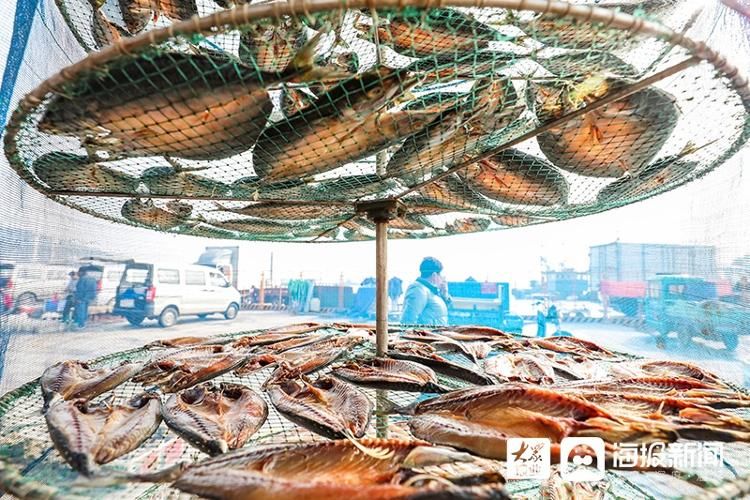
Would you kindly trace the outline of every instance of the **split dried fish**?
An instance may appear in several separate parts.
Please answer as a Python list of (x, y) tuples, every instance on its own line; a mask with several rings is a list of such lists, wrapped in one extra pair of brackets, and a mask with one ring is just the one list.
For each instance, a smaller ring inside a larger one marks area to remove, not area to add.
[(240, 36), (238, 52), (240, 60), (252, 67), (257, 67), (260, 71), (268, 73), (281, 72), (291, 64), (297, 54), (304, 46), (307, 41), (307, 37), (304, 26), (298, 19), (286, 16), (277, 19), (260, 20), (245, 26)]
[(206, 167), (190, 168), (181, 167), (173, 161), (173, 166), (151, 167), (143, 172), (140, 179), (147, 187), (150, 194), (161, 195), (174, 195), (183, 197), (202, 196), (223, 196), (229, 192), (230, 186), (221, 182), (194, 174), (195, 171), (205, 170)]
[(252, 390), (240, 384), (221, 383), (218, 387), (208, 382), (170, 396), (163, 407), (162, 412), (165, 423), (179, 435), (202, 451), (211, 455), (215, 455), (242, 447), (248, 440), (264, 423), (268, 414), (268, 408), (264, 400)]
[(63, 152), (56, 152), (43, 155), (33, 162), (33, 170), (37, 177), (53, 190), (65, 190), (98, 191), (124, 193), (134, 193), (138, 185), (138, 179), (132, 176), (96, 161), (92, 161), (89, 157)]
[(484, 364), (485, 373), (498, 377), (502, 382), (521, 382), (548, 385), (555, 383), (555, 373), (552, 365), (545, 360), (544, 358), (527, 354), (508, 354), (492, 357), (486, 360)]
[(268, 182), (276, 182), (293, 178), (303, 178), (334, 169), (347, 163), (364, 158), (418, 131), (440, 114), (441, 110), (413, 111), (385, 110), (386, 106), (410, 89), (417, 81), (404, 72), (385, 68), (377, 68), (345, 80), (320, 98), (320, 105), (295, 114), (288, 119), (269, 127), (261, 134), (253, 154), (253, 164), (256, 174)]
[(411, 361), (427, 366), (439, 373), (477, 384), (482, 385), (491, 385), (497, 383), (495, 379), (476, 370), (453, 362), (437, 354), (436, 350), (430, 345), (419, 342), (398, 342), (391, 345), (388, 353), (389, 357), (402, 360)]
[(553, 337), (525, 340), (526, 343), (540, 348), (555, 352), (573, 354), (581, 356), (588, 359), (606, 359), (613, 360), (619, 358), (620, 356), (600, 346), (593, 342), (574, 337), (569, 337), (553, 336)]
[(518, 384), (505, 384), (462, 390), (418, 403), (414, 409), (416, 415), (409, 423), (412, 434), (417, 437), (434, 443), (463, 449), (484, 457), (504, 460), (506, 456), (506, 440), (510, 437), (547, 437), (553, 442), (553, 458), (559, 457), (559, 444), (564, 437), (573, 436), (600, 437), (609, 443), (628, 442), (673, 441), (678, 438), (672, 427), (658, 422), (644, 421), (623, 421), (601, 408), (576, 397), (548, 389)]
[(332, 370), (333, 375), (355, 384), (376, 389), (384, 389), (415, 392), (442, 393), (452, 390), (439, 384), (436, 375), (432, 369), (415, 362), (380, 358), (375, 358), (371, 360), (352, 361)]
[(91, 72), (66, 88), (65, 92), (54, 96), (39, 124), (39, 129), (46, 133), (77, 137), (87, 146), (95, 150), (134, 157), (156, 155), (201, 160), (221, 159), (241, 153), (251, 148), (260, 134), (273, 108), (269, 95), (254, 70), (239, 63), (213, 55), (174, 53), (146, 54), (125, 57), (110, 64), (105, 71)]
[(130, 378), (142, 368), (142, 364), (126, 361), (115, 367), (92, 368), (85, 362), (73, 360), (67, 360), (48, 367), (41, 376), (40, 385), (45, 404), (45, 406), (58, 397), (64, 400), (81, 399), (86, 400), (91, 399), (116, 387)]
[(134, 397), (122, 405), (113, 405), (109, 403), (92, 404), (80, 399), (55, 404), (44, 414), (53, 444), (62, 457), (75, 469), (82, 474), (89, 476), (95, 473), (99, 465), (107, 463), (137, 448), (152, 435), (161, 422), (161, 404), (158, 394), (144, 393)]
[(482, 194), (492, 199), (508, 203), (548, 206), (565, 203), (567, 196), (567, 183), (561, 173), (553, 166), (540, 158), (512, 149), (507, 149), (495, 155), (468, 166), (458, 174), (465, 182)]
[[(344, 498), (362, 500), (397, 498), (401, 499), (434, 498), (509, 498), (500, 484), (492, 485), (489, 490), (476, 490), (472, 488), (455, 486), (435, 481), (427, 487), (418, 487), (399, 483), (401, 471), (408, 468), (421, 468), (423, 464), (450, 463), (457, 460), (455, 451), (432, 446), (422, 441), (406, 441), (391, 439), (363, 439), (358, 442), (366, 448), (383, 452), (388, 458), (376, 458), (364, 453), (349, 440), (265, 446), (234, 451), (191, 466), (181, 474), (173, 486), (182, 491), (212, 498), (241, 498), (245, 500), (264, 499), (268, 498), (322, 500), (333, 498)], [(484, 495), (476, 494), (485, 491)]]
[(144, 367), (132, 380), (137, 383), (152, 384), (157, 386), (165, 393), (177, 392), (213, 378), (237, 368), (245, 362), (248, 355), (230, 346), (216, 345), (200, 345), (169, 351), (157, 356)]
[[(403, 9), (396, 11), (378, 11), (378, 18), (384, 22), (377, 27), (378, 39), (380, 43), (389, 47), (402, 55), (420, 58), (445, 53), (475, 52), (488, 46), (490, 41), (500, 41), (510, 39), (470, 16), (456, 10), (445, 8), (432, 8), (424, 11), (417, 9)], [(375, 30), (371, 24), (355, 23), (354, 27), (359, 31), (360, 37), (371, 42), (375, 41)]]
[[(651, 161), (670, 136), (678, 121), (679, 113), (673, 96), (655, 87), (650, 87), (566, 122), (539, 135), (538, 142), (543, 153), (556, 166), (580, 175), (599, 177), (619, 177), (628, 172), (634, 174)], [(600, 99), (629, 85), (631, 81), (599, 74), (592, 76), (573, 86), (537, 85), (532, 84), (529, 88), (536, 94), (537, 114), (542, 123), (562, 116)]]
[(271, 401), (277, 410), (292, 421), (316, 433), (332, 439), (363, 437), (369, 424), (373, 406), (369, 398), (356, 388), (333, 377), (321, 376), (314, 383), (305, 378), (284, 380), (277, 385), (271, 385), (267, 390)]
[(156, 229), (163, 230), (170, 229), (181, 225), (188, 221), (193, 209), (192, 205), (184, 202), (173, 200), (165, 204), (165, 208), (157, 207), (151, 198), (144, 201), (137, 198), (126, 201), (121, 208), (121, 215), (129, 221)]
[(390, 159), (387, 166), (387, 175), (403, 179), (410, 183), (425, 176), (433, 175), (461, 162), (480, 151), (482, 141), (491, 134), (502, 130), (519, 116), (523, 108), (518, 102), (518, 97), (511, 82), (504, 78), (479, 80), (467, 97), (457, 96), (453, 101), (443, 98), (445, 110), (436, 120), (406, 140)]

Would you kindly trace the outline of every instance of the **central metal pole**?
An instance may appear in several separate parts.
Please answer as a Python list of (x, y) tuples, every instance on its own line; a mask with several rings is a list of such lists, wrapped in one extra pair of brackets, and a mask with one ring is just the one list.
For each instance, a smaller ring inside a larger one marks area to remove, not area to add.
[(376, 348), (377, 356), (381, 357), (387, 355), (388, 345), (388, 327), (387, 262), (387, 232), (388, 224), (387, 220), (379, 219), (376, 222)]

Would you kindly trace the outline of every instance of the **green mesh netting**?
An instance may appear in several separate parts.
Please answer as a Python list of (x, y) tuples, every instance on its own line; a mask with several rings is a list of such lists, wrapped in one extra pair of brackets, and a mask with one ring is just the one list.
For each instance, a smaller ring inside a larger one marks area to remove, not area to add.
[[(198, 32), (167, 37), (138, 49), (96, 54), (66, 73), (54, 88), (44, 87), (14, 115), (5, 143), (11, 164), (29, 184), (62, 203), (103, 218), (169, 232), (219, 238), (303, 241), (367, 240), (374, 237), (376, 227), (354, 208), (358, 202), (397, 198), (406, 205), (406, 215), (390, 222), (390, 238), (417, 238), (507, 228), (588, 215), (659, 194), (705, 174), (731, 157), (748, 140), (748, 88), (719, 60), (690, 59), (694, 52), (706, 58), (702, 48), (686, 49), (670, 40), (573, 18), (493, 8), (357, 9), (317, 12), (313, 6), (297, 16), (284, 15), (245, 22), (238, 14), (230, 24), (210, 22)], [(226, 2), (127, 0), (91, 5), (82, 0), (59, 0), (59, 5), (81, 45), (92, 50), (168, 23), (233, 6)], [(664, 1), (619, 5), (640, 20), (655, 21), (677, 14), (676, 28), (686, 28), (690, 12), (678, 13), (678, 2)]]
[[(54, 448), (42, 412), (43, 400), (38, 379), (16, 389), (0, 398), (0, 452), (4, 462), (0, 470), (0, 487), (33, 498), (49, 498), (53, 495), (72, 495), (82, 498), (170, 498), (181, 493), (168, 485), (132, 482), (105, 487), (83, 487), (74, 483), (80, 476), (65, 462)], [(723, 465), (702, 470), (688, 463), (678, 468), (680, 474), (671, 475), (658, 472), (607, 471), (605, 479), (591, 487), (607, 498), (680, 498), (702, 492), (698, 484), (713, 486), (750, 474), (746, 446), (742, 443), (723, 443)], [(182, 462), (191, 463), (208, 457), (190, 445), (163, 423), (153, 435), (135, 450), (101, 467), (104, 474), (154, 472)], [(256, 434), (252, 435), (246, 446), (323, 441), (327, 439), (302, 428), (280, 414), (272, 404), (262, 386), (274, 368), (267, 367), (248, 375), (224, 374), (210, 380), (216, 384), (227, 382), (246, 385), (265, 399), (269, 409), (268, 418)], [(404, 407), (429, 396), (419, 393), (389, 390), (378, 390), (359, 387), (373, 402), (373, 414), (365, 436), (409, 439), (407, 422), (410, 417), (396, 414), (385, 415), (393, 405)], [(504, 463), (478, 457), (475, 463), (451, 464), (428, 468), (428, 472), (449, 476), (475, 475), (490, 471), (504, 472)], [(115, 366), (124, 360), (145, 361), (162, 352), (143, 347), (106, 356), (90, 362), (91, 367)], [(512, 480), (506, 486), (513, 498), (550, 498), (550, 491), (537, 480)], [(92, 401), (96, 402), (111, 398), (116, 402), (125, 401), (151, 387), (128, 381)], [(310, 374), (313, 380), (320, 374), (329, 374), (333, 366), (349, 359), (373, 356), (374, 344), (366, 343), (346, 354), (332, 365)], [(617, 352), (617, 359), (595, 361), (597, 372), (608, 373), (613, 365), (638, 358)], [(468, 382), (438, 374), (439, 384), (456, 389), (472, 386)], [(458, 354), (442, 353), (444, 357), (460, 365), (477, 370), (478, 366), (474, 365)], [(212, 337), (218, 342), (260, 332), (255, 331)], [(722, 410), (747, 419), (748, 409)], [(558, 386), (571, 384), (563, 376), (554, 381)], [(403, 334), (409, 330), (394, 329)], [(580, 381), (585, 385), (591, 381)]]

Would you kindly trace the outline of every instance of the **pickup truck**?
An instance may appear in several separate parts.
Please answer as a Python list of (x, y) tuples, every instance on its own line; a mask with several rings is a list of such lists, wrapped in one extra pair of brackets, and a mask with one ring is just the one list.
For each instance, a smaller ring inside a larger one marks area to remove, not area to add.
[(737, 348), (740, 336), (750, 332), (750, 309), (737, 304), (718, 301), (715, 284), (696, 277), (670, 275), (658, 277), (649, 281), (645, 303), (645, 317), (647, 326), (657, 331), (661, 342), (671, 332), (676, 332), (681, 347), (688, 348), (696, 337), (723, 342), (727, 350), (732, 351)]

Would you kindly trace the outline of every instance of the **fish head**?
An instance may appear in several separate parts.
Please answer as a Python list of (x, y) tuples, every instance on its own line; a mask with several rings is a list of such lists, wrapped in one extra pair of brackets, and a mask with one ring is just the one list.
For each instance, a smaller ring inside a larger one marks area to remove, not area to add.
[(187, 404), (192, 405), (196, 405), (201, 404), (204, 400), (207, 394), (210, 390), (212, 386), (209, 382), (208, 384), (202, 384), (180, 392), (178, 397)]

